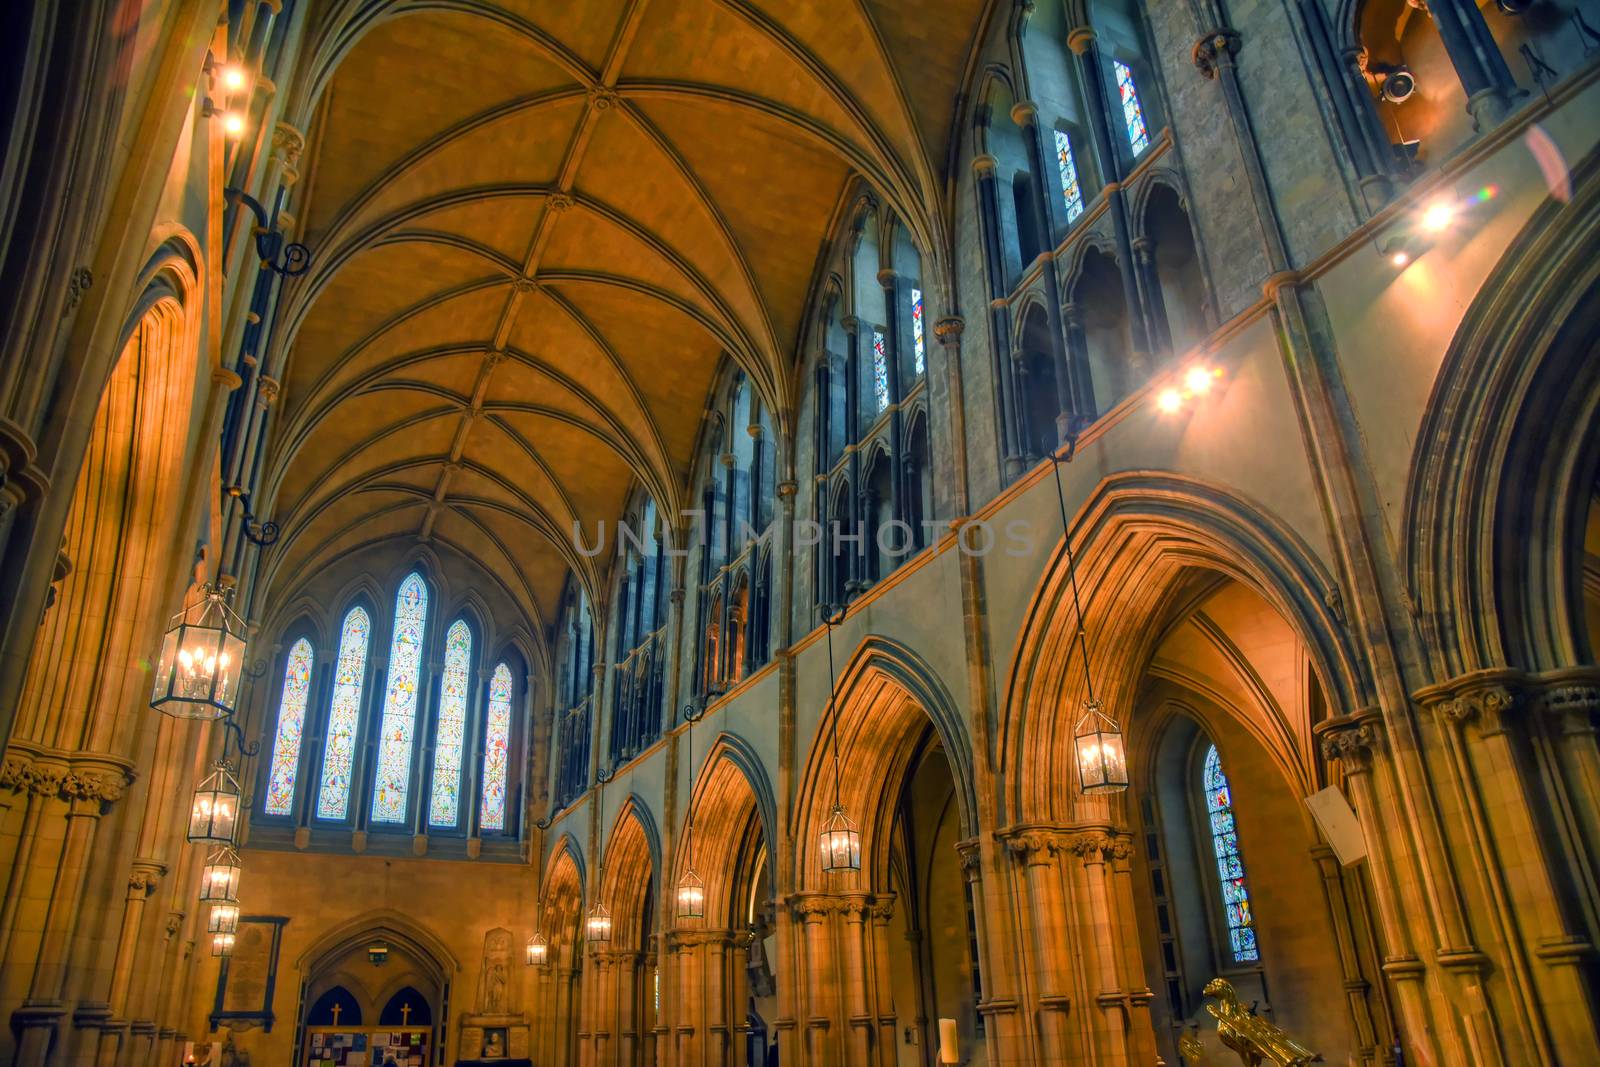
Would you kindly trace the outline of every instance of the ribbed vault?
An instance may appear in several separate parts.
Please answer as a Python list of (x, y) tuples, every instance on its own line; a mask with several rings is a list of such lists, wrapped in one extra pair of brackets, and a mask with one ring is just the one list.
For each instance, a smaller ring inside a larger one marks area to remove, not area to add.
[(536, 627), (550, 622), (568, 568), (601, 600), (601, 564), (572, 549), (572, 527), (616, 520), (633, 485), (644, 485), (669, 514), (693, 499), (689, 470), (711, 380), (725, 360), (745, 370), (780, 429), (788, 429), (796, 397), (795, 350), (821, 249), (849, 184), (859, 175), (901, 216), (937, 275), (945, 262), (942, 202), (952, 116), (985, 0), (858, 0), (817, 6), (741, 0), (606, 0), (567, 5), (516, 0), (341, 0), (316, 11), (286, 119), (309, 135), (296, 196), (298, 235), (315, 249), (314, 269), (284, 286), (270, 358), (287, 354), (281, 413), (262, 494), (287, 532), (267, 567), (267, 593), (277, 598), (338, 557), (390, 539), (433, 538), (481, 560), (520, 597)]

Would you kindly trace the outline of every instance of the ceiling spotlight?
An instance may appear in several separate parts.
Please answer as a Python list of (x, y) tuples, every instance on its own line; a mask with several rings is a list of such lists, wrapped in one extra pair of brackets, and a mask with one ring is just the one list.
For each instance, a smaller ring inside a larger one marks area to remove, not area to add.
[(246, 123), (243, 114), (237, 111), (230, 111), (224, 114), (223, 125), (225, 133), (231, 138), (239, 138), (244, 132)]
[(1405, 267), (1410, 261), (1410, 256), (1406, 251), (1402, 250), (1393, 253), (1390, 258), (1390, 262), (1396, 267)]
[(1203, 366), (1191, 367), (1186, 373), (1184, 380), (1185, 386), (1190, 394), (1197, 395), (1203, 395), (1208, 392), (1214, 381), (1214, 372)]
[(230, 92), (237, 92), (245, 87), (247, 76), (242, 66), (234, 63), (228, 63), (221, 68), (221, 80), (224, 88)]
[(1441, 232), (1449, 227), (1456, 215), (1456, 209), (1454, 204), (1446, 200), (1439, 200), (1430, 204), (1425, 210), (1421, 219), (1421, 225), (1425, 230), (1435, 233)]
[(1380, 91), (1383, 98), (1390, 103), (1399, 104), (1409, 99), (1416, 92), (1417, 84), (1414, 74), (1406, 66), (1396, 66), (1386, 72)]
[(1169, 387), (1161, 391), (1158, 395), (1156, 401), (1159, 410), (1169, 414), (1177, 412), (1182, 407), (1183, 397), (1178, 389)]

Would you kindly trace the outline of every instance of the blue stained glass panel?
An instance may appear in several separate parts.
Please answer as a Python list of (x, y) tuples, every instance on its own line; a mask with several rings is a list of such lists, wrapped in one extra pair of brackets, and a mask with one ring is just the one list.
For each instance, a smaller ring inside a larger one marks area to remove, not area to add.
[(1083, 198), (1070, 139), (1066, 131), (1058, 129), (1055, 132), (1055, 145), (1057, 152), (1062, 192), (1066, 209), (1068, 223), (1074, 221), (1084, 210)]
[(314, 654), (309, 642), (302, 637), (292, 647), (286, 660), (278, 723), (273, 746), (264, 810), (267, 815), (290, 815), (292, 810)]
[(915, 374), (920, 376), (925, 372), (926, 358), (924, 323), (924, 306), (922, 290), (912, 287), (911, 292), (914, 359)]
[(472, 647), (471, 629), (464, 620), (457, 620), (447, 631), (438, 720), (435, 730), (434, 763), (429, 812), (429, 826), (456, 827), (459, 816), (459, 792), (466, 721)]
[(888, 369), (884, 334), (876, 329), (873, 333), (872, 347), (873, 351), (873, 385), (877, 411), (882, 412), (888, 407), (889, 399)]
[(1242, 859), (1239, 851), (1231, 802), (1231, 791), (1221, 767), (1217, 748), (1213, 745), (1208, 750), (1203, 767), (1203, 781), (1224, 906), (1224, 914), (1229, 932), (1230, 946), (1235, 963), (1253, 962), (1259, 959)]
[(401, 585), (396, 601), (394, 632), (389, 655), (388, 683), (380, 729), (372, 805), (372, 821), (376, 823), (401, 823), (405, 820), (409, 787), (422, 650), (427, 610), (427, 589), (420, 575), (413, 572)]
[(1127, 133), (1133, 154), (1137, 156), (1149, 147), (1150, 141), (1133, 72), (1129, 66), (1119, 60), (1113, 60), (1113, 64)]
[(513, 682), (510, 670), (504, 662), (496, 667), (490, 680), (480, 807), (480, 828), (486, 830), (502, 830), (505, 825), (506, 790), (508, 770), (508, 756), (512, 711)]
[(348, 612), (342, 626), (327, 733), (324, 749), (317, 812), (319, 819), (343, 819), (347, 817), (356, 738), (359, 728), (371, 622), (364, 609), (355, 607)]

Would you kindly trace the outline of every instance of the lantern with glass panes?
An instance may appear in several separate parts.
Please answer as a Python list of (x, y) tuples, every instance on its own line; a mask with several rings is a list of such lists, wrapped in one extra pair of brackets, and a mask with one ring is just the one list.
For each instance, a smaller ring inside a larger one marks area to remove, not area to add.
[(234, 948), (236, 936), (234, 932), (217, 932), (210, 935), (211, 939), (211, 956), (216, 957), (227, 957), (231, 956)]
[(244, 624), (225, 603), (230, 591), (207, 584), (202, 601), (174, 615), (173, 625), (166, 633), (154, 679), (150, 703), (153, 708), (179, 719), (220, 719), (236, 711), (245, 659)]
[(542, 932), (537, 929), (526, 945), (526, 961), (528, 966), (542, 967), (548, 962), (549, 950), (549, 944)]
[(203, 869), (200, 902), (210, 904), (237, 904), (239, 882), (242, 871), (238, 854), (231, 846), (224, 846), (214, 852)]
[(611, 941), (612, 927), (612, 918), (609, 911), (598, 898), (588, 913), (585, 924), (586, 939), (592, 943), (605, 943)]
[(704, 707), (692, 703), (685, 706), (683, 713), (688, 727), (685, 733), (687, 748), (687, 764), (690, 780), (690, 798), (686, 818), (686, 865), (676, 887), (676, 914), (679, 919), (700, 919), (704, 917), (706, 886), (694, 867), (693, 784), (695, 770), (693, 758), (692, 740), (694, 726), (704, 714)]
[(217, 762), (215, 771), (200, 784), (193, 797), (187, 835), (188, 842), (199, 844), (233, 845), (240, 806), (240, 787), (232, 772), (232, 765), (224, 758)]
[(1054, 477), (1063, 532), (1063, 542), (1073, 606), (1076, 642), (1083, 662), (1087, 698), (1084, 704), (1084, 713), (1074, 729), (1074, 746), (1080, 789), (1086, 795), (1122, 792), (1128, 788), (1129, 783), (1123, 734), (1117, 721), (1106, 712), (1095, 694), (1087, 639), (1060, 471), (1061, 463), (1071, 463), (1075, 453), (1077, 438), (1075, 428), (1062, 451), (1052, 455)]
[(830, 675), (830, 726), (834, 784), (834, 801), (831, 813), (821, 832), (819, 841), (822, 855), (822, 869), (826, 872), (840, 872), (859, 871), (861, 867), (861, 834), (847, 815), (841, 801), (841, 776), (837, 732), (837, 683), (834, 662), (832, 634), (834, 627), (843, 621), (848, 606), (830, 606), (825, 609), (824, 620), (827, 627), (827, 644)]

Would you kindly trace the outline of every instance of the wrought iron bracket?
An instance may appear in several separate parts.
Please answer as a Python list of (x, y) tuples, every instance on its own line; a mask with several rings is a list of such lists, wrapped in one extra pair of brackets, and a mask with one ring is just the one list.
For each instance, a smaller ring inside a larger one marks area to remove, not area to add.
[(233, 205), (242, 204), (250, 210), (255, 219), (256, 250), (263, 266), (283, 277), (294, 277), (305, 273), (311, 265), (311, 251), (304, 243), (286, 242), (284, 234), (269, 222), (266, 211), (261, 203), (241, 189), (230, 187), (224, 190), (225, 201)]
[[(218, 720), (226, 730), (230, 731), (234, 737), (238, 748), (244, 757), (254, 757), (260, 752), (260, 742), (251, 743), (247, 741), (243, 730), (230, 714)], [(226, 760), (227, 742), (225, 736), (223, 760)]]
[(248, 492), (240, 485), (228, 486), (225, 491), (229, 496), (240, 500), (244, 509), (243, 521), (241, 533), (245, 539), (259, 547), (268, 547), (276, 543), (281, 535), (281, 530), (278, 524), (273, 521), (259, 521), (253, 510)]

